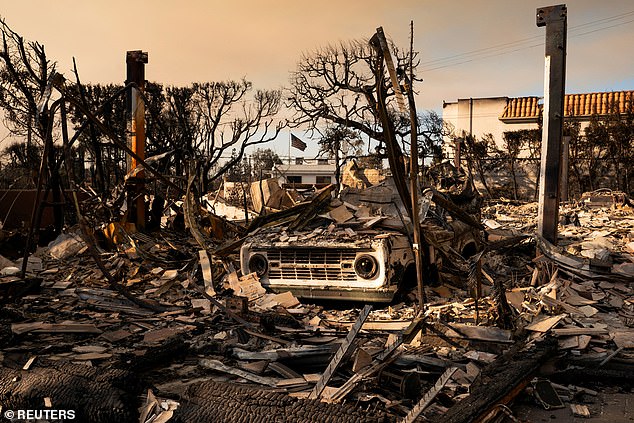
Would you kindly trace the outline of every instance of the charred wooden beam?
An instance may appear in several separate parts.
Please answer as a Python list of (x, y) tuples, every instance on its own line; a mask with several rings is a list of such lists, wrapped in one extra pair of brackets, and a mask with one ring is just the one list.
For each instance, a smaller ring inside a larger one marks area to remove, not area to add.
[(476, 219), (468, 213), (462, 209), (450, 200), (444, 197), (440, 194), (434, 190), (433, 192), (432, 201), (437, 205), (441, 207), (447, 211), (451, 215), (455, 218), (460, 220), (469, 225), (477, 229), (482, 230), (484, 229), (484, 226)]
[(446, 413), (436, 420), (440, 423), (461, 423), (482, 422), (491, 417), (491, 414), (499, 412), (499, 404), (507, 404), (515, 398), (529, 383), (543, 362), (552, 355), (555, 350), (555, 342), (547, 341), (528, 351), (523, 351), (516, 347), (514, 350), (483, 369), (480, 376), (470, 387), (470, 395), (450, 408)]
[(321, 190), (306, 209), (303, 210), (289, 226), (288, 229), (292, 231), (301, 229), (315, 217), (322, 212), (322, 211), (330, 202), (332, 192), (336, 186), (332, 184)]
[(567, 26), (567, 9), (565, 5), (557, 5), (537, 9), (536, 22), (538, 27), (546, 26), (545, 57), (544, 106), (539, 196), (537, 233), (552, 243), (557, 244), (557, 233), (559, 210), (563, 128), (564, 114)]
[(379, 31), (370, 40), (371, 46), (375, 49), (376, 73), (377, 111), (383, 130), (383, 136), (385, 141), (388, 160), (398, 194), (408, 213), (408, 216), (412, 216), (412, 210), (409, 191), (405, 176), (404, 164), (402, 160), (404, 156), (396, 138), (394, 124), (391, 118), (388, 114), (386, 102), (387, 93), (384, 82), (384, 58), (386, 53), (381, 46)]

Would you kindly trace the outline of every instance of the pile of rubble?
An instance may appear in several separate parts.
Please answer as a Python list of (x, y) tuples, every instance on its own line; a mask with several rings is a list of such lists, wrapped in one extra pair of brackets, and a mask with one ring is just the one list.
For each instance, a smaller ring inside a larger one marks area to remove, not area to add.
[[(563, 207), (559, 248), (531, 236), (535, 206), (498, 203), (482, 208), (488, 244), (464, 258), (443, 233), (456, 233), (446, 222), (459, 221), (436, 203), (425, 211), (426, 238), (446, 264), (434, 286), (427, 286), (425, 308), (421, 310), (414, 303), (415, 293), (396, 298), (389, 306), (307, 301), (287, 291), (270, 292), (257, 273), (242, 272), (237, 248), (246, 241), (262, 246), (281, 244), (295, 248), (324, 245), (361, 246), (390, 231), (406, 233), (407, 218), (399, 219), (390, 191), (377, 186), (367, 192), (350, 190), (315, 207), (319, 193), (311, 201), (288, 204), (284, 210), (256, 218), (243, 233), (217, 241), (210, 240), (214, 231), (204, 227), (201, 216), (196, 217), (198, 235), (168, 230), (146, 234), (116, 224), (104, 230), (106, 240), (92, 256), (90, 242), (76, 227), (29, 257), (25, 278), (20, 275), (21, 262), (3, 258), (0, 291), (4, 306), (0, 315), (2, 380), (0, 402), (4, 408), (75, 409), (78, 421), (412, 421), (425, 418), (443, 422), (487, 421), (500, 414), (513, 420), (537, 406), (562, 416), (596, 416), (605, 400), (601, 386), (616, 386), (627, 394), (634, 372), (634, 255), (633, 242), (634, 214), (630, 206), (594, 208), (582, 203)], [(369, 206), (358, 198), (373, 198), (380, 207)]]

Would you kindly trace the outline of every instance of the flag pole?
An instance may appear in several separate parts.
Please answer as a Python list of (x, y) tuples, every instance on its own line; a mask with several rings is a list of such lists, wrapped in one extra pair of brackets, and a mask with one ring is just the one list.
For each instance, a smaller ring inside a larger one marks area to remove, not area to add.
[(292, 133), (289, 132), (289, 141), (288, 156), (288, 160), (289, 166), (291, 163), (291, 147), (292, 137)]

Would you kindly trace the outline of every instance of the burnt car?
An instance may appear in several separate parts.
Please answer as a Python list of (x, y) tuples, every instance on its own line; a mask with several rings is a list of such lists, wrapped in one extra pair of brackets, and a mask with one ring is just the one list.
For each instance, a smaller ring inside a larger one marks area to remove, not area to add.
[[(293, 236), (290, 241), (280, 241), (279, 233), (262, 234), (252, 238), (241, 247), (241, 266), (243, 274), (254, 272), (259, 276), (262, 285), (274, 291), (291, 291), (295, 296), (304, 298), (360, 300), (370, 302), (390, 301), (396, 293), (407, 270), (414, 266), (414, 257), (407, 236), (397, 232), (384, 232), (380, 234), (366, 234), (350, 231), (313, 232)], [(306, 235), (316, 234), (307, 239)]]
[[(395, 197), (395, 190), (387, 182), (364, 190), (345, 189), (330, 205), (331, 212), (321, 214), (298, 232), (283, 226), (261, 229), (247, 237), (240, 251), (241, 270), (243, 274), (256, 273), (264, 287), (277, 292), (291, 291), (295, 296), (302, 298), (355, 300), (367, 302), (390, 302), (397, 292), (416, 286), (415, 262), (410, 235), (411, 225)], [(434, 256), (439, 263), (443, 250), (447, 251), (451, 260), (453, 254), (471, 255), (480, 248), (481, 233), (473, 228), (457, 220), (443, 217), (442, 226), (429, 222), (423, 226), (432, 247), (436, 249)]]

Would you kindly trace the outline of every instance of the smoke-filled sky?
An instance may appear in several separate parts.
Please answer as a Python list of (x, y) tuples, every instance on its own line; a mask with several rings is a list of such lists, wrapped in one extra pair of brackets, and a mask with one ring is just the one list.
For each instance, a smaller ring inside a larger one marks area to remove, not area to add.
[[(414, 22), (414, 47), (420, 54), (419, 76), (425, 80), (418, 84), (417, 108), (441, 111), (443, 101), (472, 97), (543, 95), (543, 62), (545, 29), (535, 26), (536, 8), (549, 5), (542, 0), (400, 0), (393, 2), (381, 0), (323, 0), (319, 1), (261, 0), (152, 0), (55, 0), (0, 0), (0, 16), (23, 37), (44, 44), (49, 57), (58, 62), (58, 71), (71, 76), (72, 57), (76, 58), (83, 83), (122, 83), (125, 78), (125, 51), (141, 49), (150, 53), (145, 75), (148, 80), (175, 85), (184, 85), (197, 81), (216, 81), (246, 77), (257, 88), (278, 88), (287, 84), (289, 72), (293, 70), (302, 53), (341, 41), (370, 37), (378, 26), (403, 49), (408, 49), (410, 21)], [(634, 89), (634, 56), (630, 53), (634, 38), (634, 2), (618, 0), (572, 0), (567, 2), (568, 18), (567, 92), (572, 93)]]

